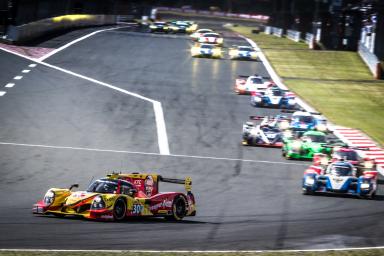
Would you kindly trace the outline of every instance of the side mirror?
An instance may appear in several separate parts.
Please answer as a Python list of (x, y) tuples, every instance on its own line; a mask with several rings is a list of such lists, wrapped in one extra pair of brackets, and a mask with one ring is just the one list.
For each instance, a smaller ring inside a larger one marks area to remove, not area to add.
[(72, 184), (69, 188), (69, 190), (72, 190), (72, 188), (78, 188), (79, 186), (79, 184)]
[(133, 188), (131, 190), (130, 188), (129, 195), (133, 197), (138, 191), (136, 190), (138, 189)]

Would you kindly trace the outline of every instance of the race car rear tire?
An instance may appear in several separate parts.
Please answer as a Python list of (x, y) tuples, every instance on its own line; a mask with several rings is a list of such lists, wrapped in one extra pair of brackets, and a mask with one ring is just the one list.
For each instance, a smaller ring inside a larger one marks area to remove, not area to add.
[(171, 220), (178, 221), (182, 220), (185, 216), (187, 212), (187, 204), (186, 200), (183, 196), (179, 195), (175, 197), (172, 204), (172, 215), (166, 217), (167, 220)]
[(127, 207), (125, 202), (124, 199), (120, 198), (118, 199), (117, 199), (114, 205), (113, 212), (113, 217), (115, 221), (121, 221), (125, 219), (126, 215)]

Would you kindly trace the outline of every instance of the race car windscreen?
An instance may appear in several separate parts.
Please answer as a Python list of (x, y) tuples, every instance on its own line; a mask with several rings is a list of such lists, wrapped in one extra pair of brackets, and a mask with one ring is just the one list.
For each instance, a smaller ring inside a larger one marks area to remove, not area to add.
[(252, 78), (251, 81), (253, 84), (262, 84), (263, 82), (264, 81), (260, 78)]
[(117, 181), (115, 180), (108, 180), (100, 179), (95, 181), (88, 187), (87, 192), (102, 193), (114, 193), (117, 191), (118, 185)]
[(204, 44), (206, 45), (201, 45), (201, 47), (199, 48), (206, 49), (212, 49), (215, 47), (212, 45)]
[(212, 37), (217, 38), (220, 36), (217, 34), (208, 33), (203, 35), (205, 36), (203, 37)]
[(241, 51), (245, 51), (254, 52), (254, 49), (251, 47), (244, 46), (237, 48)]
[(330, 172), (332, 175), (339, 176), (351, 176), (352, 174), (352, 168), (349, 166), (332, 165), (330, 168)]
[(275, 96), (282, 96), (283, 94), (284, 93), (280, 90), (272, 90), (272, 95)]
[(296, 122), (311, 123), (313, 122), (314, 118), (311, 116), (299, 116), (295, 117), (294, 121)]
[(308, 135), (307, 137), (309, 138), (311, 142), (320, 143), (326, 143), (326, 141), (325, 136), (321, 135)]
[(340, 152), (336, 152), (335, 154), (337, 158), (344, 159), (351, 161), (358, 161), (358, 156), (356, 152), (354, 151), (338, 151)]

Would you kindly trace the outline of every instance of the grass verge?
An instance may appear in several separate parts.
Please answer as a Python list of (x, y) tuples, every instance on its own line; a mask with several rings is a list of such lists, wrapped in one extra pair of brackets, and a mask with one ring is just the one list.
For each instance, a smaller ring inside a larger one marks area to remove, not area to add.
[(251, 27), (238, 26), (231, 29), (254, 40), (263, 51), (273, 67), (289, 88), (326, 116), (332, 123), (361, 130), (381, 145), (384, 146), (384, 134), (383, 130), (384, 124), (384, 81), (375, 80), (362, 60), (356, 52), (334, 51), (311, 51), (305, 43), (297, 43), (288, 39), (264, 34), (253, 34)]
[(371, 249), (369, 250), (330, 251), (324, 252), (320, 252), (316, 251), (312, 252), (238, 252), (228, 253), (224, 252), (204, 253), (184, 252), (176, 253), (165, 252), (167, 253), (149, 252), (96, 252), (98, 251), (90, 252), (24, 252), (0, 252), (0, 256), (188, 256), (192, 255), (201, 256), (380, 256), (384, 255), (384, 249)]

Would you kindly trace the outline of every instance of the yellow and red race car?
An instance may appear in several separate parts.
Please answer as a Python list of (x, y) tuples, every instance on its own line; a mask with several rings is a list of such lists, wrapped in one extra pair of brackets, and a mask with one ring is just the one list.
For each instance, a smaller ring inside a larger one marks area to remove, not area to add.
[[(129, 174), (113, 173), (104, 178), (97, 179), (90, 185), (86, 191), (71, 191), (73, 187), (78, 187), (77, 183), (67, 189), (59, 188), (52, 188), (48, 190), (42, 200), (33, 205), (32, 213), (39, 214), (49, 214), (57, 216), (66, 216), (68, 215), (84, 217), (88, 219), (121, 221), (127, 217), (138, 216), (143, 216), (162, 217), (172, 220), (180, 220), (187, 216), (196, 216), (196, 209), (194, 196), (191, 191), (192, 181), (190, 177), (183, 179), (175, 179), (165, 178), (157, 174), (145, 174), (133, 173)], [(159, 181), (169, 183), (184, 184), (187, 193), (173, 192), (159, 193)]]

